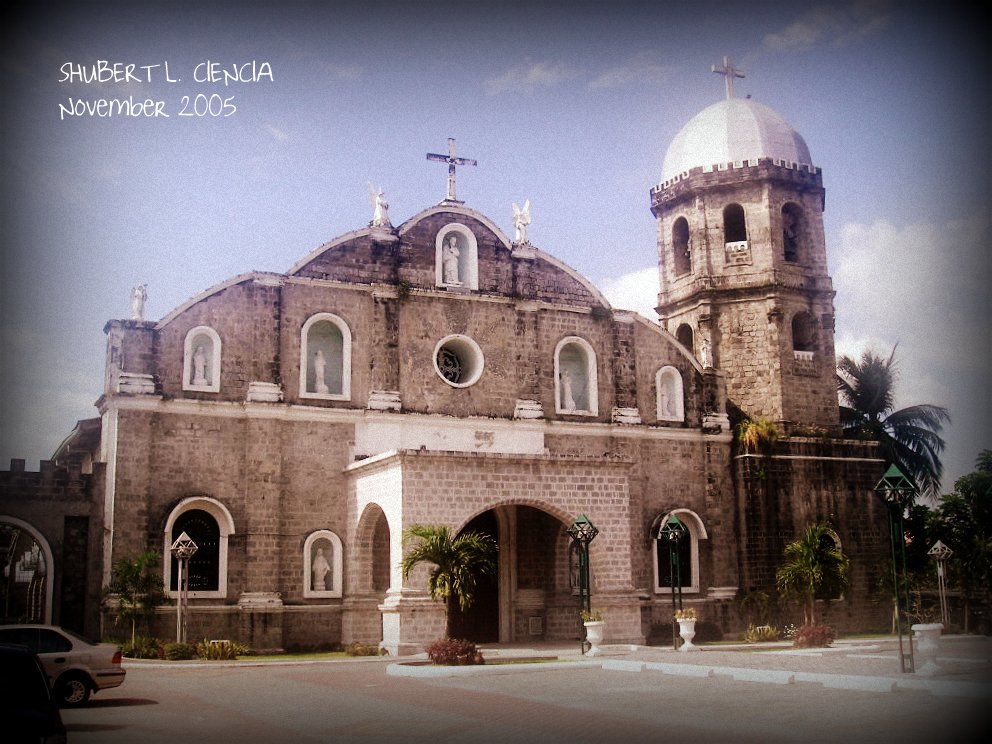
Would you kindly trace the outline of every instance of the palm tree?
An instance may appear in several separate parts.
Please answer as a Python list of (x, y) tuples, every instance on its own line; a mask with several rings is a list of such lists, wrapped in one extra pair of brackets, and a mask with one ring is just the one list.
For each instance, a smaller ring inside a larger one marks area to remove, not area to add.
[(112, 580), (104, 591), (107, 596), (116, 595), (115, 622), (129, 620), (131, 625), (131, 648), (135, 646), (137, 621), (142, 618), (148, 619), (154, 612), (154, 608), (165, 601), (161, 577), (148, 571), (157, 563), (158, 555), (153, 551), (145, 551), (133, 559), (123, 558), (114, 563)]
[(859, 362), (845, 355), (838, 362), (838, 389), (845, 405), (840, 406), (841, 423), (846, 435), (879, 442), (881, 454), (888, 463), (897, 465), (901, 471), (914, 480), (921, 493), (935, 500), (939, 494), (942, 469), (940, 454), (946, 445), (940, 434), (944, 424), (951, 420), (947, 409), (936, 405), (924, 404), (893, 410), (896, 373), (895, 366), (895, 347), (887, 359), (870, 350), (864, 352)]
[(494, 576), (498, 569), (497, 554), (498, 546), (491, 536), (476, 532), (466, 532), (454, 538), (448, 527), (416, 524), (409, 527), (404, 534), (404, 541), (415, 539), (419, 540), (404, 557), (401, 564), (404, 578), (419, 564), (424, 562), (434, 564), (428, 579), (428, 588), (431, 599), (446, 599), (446, 636), (450, 637), (453, 626), (455, 605), (463, 612), (473, 604), (479, 577)]
[(848, 559), (836, 545), (828, 524), (823, 521), (808, 525), (801, 537), (786, 546), (784, 553), (786, 561), (776, 572), (776, 584), (784, 596), (799, 598), (804, 607), (804, 621), (806, 625), (815, 625), (815, 600), (818, 592), (826, 591), (832, 594), (839, 593), (848, 586)]

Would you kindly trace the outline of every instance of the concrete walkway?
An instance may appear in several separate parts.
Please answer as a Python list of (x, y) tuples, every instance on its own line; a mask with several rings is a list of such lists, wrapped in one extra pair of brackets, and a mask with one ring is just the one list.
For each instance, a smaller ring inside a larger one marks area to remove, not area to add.
[[(830, 648), (794, 649), (789, 643), (701, 646), (698, 652), (684, 653), (668, 648), (640, 646), (603, 646), (598, 656), (582, 656), (577, 643), (571, 647), (555, 644), (480, 645), (484, 656), (491, 664), (480, 666), (454, 667), (429, 665), (424, 654), (393, 661), (387, 668), (388, 675), (409, 677), (443, 677), (500, 674), (511, 674), (517, 671), (553, 670), (586, 666), (631, 673), (654, 671), (667, 675), (698, 677), (725, 676), (741, 681), (781, 684), (811, 682), (838, 689), (892, 692), (906, 689), (927, 690), (936, 695), (992, 700), (992, 638), (981, 636), (948, 635), (941, 638), (936, 659), (936, 669), (932, 674), (902, 673), (897, 637), (863, 640), (837, 640)], [(542, 661), (524, 666), (505, 662), (532, 660)], [(917, 668), (924, 666), (917, 653)]]

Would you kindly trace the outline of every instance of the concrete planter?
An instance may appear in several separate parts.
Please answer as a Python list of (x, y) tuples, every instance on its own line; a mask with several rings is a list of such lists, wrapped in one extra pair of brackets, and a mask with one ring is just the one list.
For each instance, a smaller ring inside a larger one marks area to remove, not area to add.
[(589, 621), (584, 623), (586, 630), (586, 638), (590, 645), (590, 649), (586, 655), (593, 656), (600, 654), (599, 645), (603, 642), (605, 622), (601, 621)]
[(936, 661), (937, 653), (939, 649), (939, 642), (943, 628), (943, 623), (924, 623), (911, 625), (917, 645), (915, 651), (916, 673), (922, 675), (932, 675), (937, 672), (939, 668)]
[(691, 643), (695, 635), (695, 629), (696, 619), (685, 619), (683, 620), (678, 620), (679, 628), (679, 634), (684, 642), (679, 649), (680, 652), (685, 652), (700, 651), (699, 647)]

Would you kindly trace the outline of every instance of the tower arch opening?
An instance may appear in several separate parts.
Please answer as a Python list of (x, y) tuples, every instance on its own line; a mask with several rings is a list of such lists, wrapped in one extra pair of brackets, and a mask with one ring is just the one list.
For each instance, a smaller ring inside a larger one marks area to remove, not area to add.
[(675, 276), (681, 276), (690, 273), (692, 268), (689, 225), (685, 217), (680, 217), (675, 220), (672, 229), (672, 241)]

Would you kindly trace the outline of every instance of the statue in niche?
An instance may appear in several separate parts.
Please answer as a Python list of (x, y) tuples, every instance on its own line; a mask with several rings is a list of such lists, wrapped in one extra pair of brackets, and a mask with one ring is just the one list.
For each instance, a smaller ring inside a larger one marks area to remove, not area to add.
[(458, 248), (457, 237), (453, 234), (449, 234), (444, 240), (442, 250), (442, 278), (444, 283), (449, 284), (460, 284), (459, 265), (460, 249)]
[(326, 591), (326, 575), (330, 572), (331, 568), (324, 554), (324, 548), (317, 548), (316, 554), (312, 562), (311, 572), (312, 574), (312, 584), (311, 589), (314, 591)]
[(663, 380), (661, 392), (661, 404), (662, 414), (664, 418), (669, 419), (675, 418), (674, 402), (673, 398), (672, 381), (667, 377)]
[(704, 340), (701, 345), (700, 352), (700, 362), (704, 368), (712, 368), (713, 366), (711, 348), (708, 340)]
[(514, 202), (512, 206), (514, 215), (515, 237), (515, 243), (522, 244), (528, 243), (527, 234), (527, 227), (531, 222), (530, 209), (529, 200), (526, 200), (522, 209)]
[(147, 298), (146, 283), (132, 288), (131, 293), (131, 319), (140, 321), (144, 320), (144, 308)]
[(567, 411), (576, 410), (577, 406), (574, 397), (573, 390), (573, 386), (571, 374), (568, 370), (563, 370), (561, 374), (561, 399), (562, 409)]
[(387, 228), (392, 227), (388, 214), (389, 205), (384, 196), (384, 192), (369, 181), (368, 188), (370, 200), (374, 208), (372, 221), (370, 223), (370, 227)]
[(206, 375), (207, 357), (202, 344), (196, 346), (192, 361), (193, 372), (191, 384), (198, 386), (204, 386), (210, 384)]
[(326, 358), (323, 351), (318, 349), (315, 353), (314, 358), (315, 392), (321, 394), (325, 394), (329, 393), (329, 389), (325, 381), (326, 367)]

